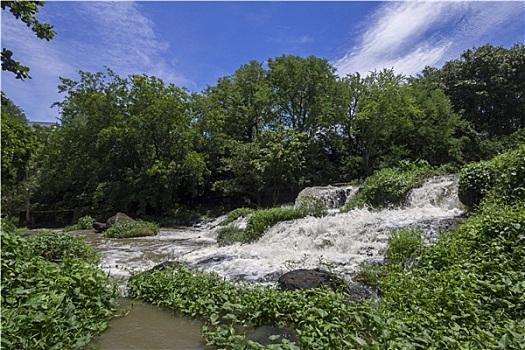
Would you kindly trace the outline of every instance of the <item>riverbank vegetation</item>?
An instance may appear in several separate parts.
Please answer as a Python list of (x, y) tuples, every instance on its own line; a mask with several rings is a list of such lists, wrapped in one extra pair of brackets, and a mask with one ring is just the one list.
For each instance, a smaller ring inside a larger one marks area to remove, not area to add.
[[(2, 94), (2, 213), (31, 224), (32, 212), (71, 213), (73, 223), (87, 214), (99, 221), (120, 211), (145, 220), (162, 220), (176, 225), (179, 217), (184, 217), (184, 223), (194, 220), (196, 212), (217, 214), (238, 207), (260, 208), (291, 202), (299, 190), (307, 186), (363, 180), (378, 171), (420, 161), (453, 172), (469, 162), (487, 159), (524, 142), (525, 106), (522, 98), (525, 46), (519, 43), (508, 49), (486, 45), (465, 52), (439, 69), (428, 67), (419, 76), (405, 77), (389, 69), (376, 70), (365, 77), (356, 73), (340, 78), (326, 59), (282, 55), (264, 62), (250, 61), (199, 93), (191, 93), (183, 87), (166, 84), (158, 78), (141, 75), (119, 76), (109, 69), (103, 72), (80, 72), (78, 77), (63, 77), (59, 89), (65, 98), (56, 104), (60, 112), (59, 123), (53, 128), (29, 127), (24, 115), (8, 97)], [(408, 187), (401, 183), (393, 199)], [(385, 170), (384, 177), (397, 176)]]
[(43, 232), (24, 239), (14, 227), (2, 221), (1, 236), (1, 302), (2, 306), (1, 319), (2, 330), (1, 335), (1, 347), (7, 349), (80, 349), (87, 344), (93, 336), (103, 331), (107, 326), (107, 322), (114, 312), (117, 294), (116, 289), (112, 287), (107, 275), (96, 266), (98, 259), (93, 249), (81, 240), (67, 234), (52, 232)]

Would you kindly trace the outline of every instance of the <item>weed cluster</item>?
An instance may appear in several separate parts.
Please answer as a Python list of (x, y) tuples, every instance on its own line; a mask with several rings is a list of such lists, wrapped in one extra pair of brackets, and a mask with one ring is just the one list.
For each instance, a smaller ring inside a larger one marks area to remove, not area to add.
[(387, 168), (377, 171), (372, 175), (366, 179), (356, 196), (346, 204), (344, 210), (348, 211), (356, 207), (368, 206), (374, 208), (380, 209), (385, 207), (401, 205), (405, 200), (410, 190), (421, 185), (424, 179), (437, 173), (425, 162), (417, 161), (415, 162), (401, 162), (399, 166), (395, 168)]
[(27, 240), (19, 236), (14, 228), (2, 224), (1, 235), (2, 242), (1, 259), (1, 300), (2, 304), (1, 321), (2, 332), (1, 347), (7, 349), (78, 349), (88, 344), (91, 338), (105, 329), (108, 321), (114, 311), (116, 296), (116, 289), (109, 287), (110, 283), (108, 277), (93, 264), (96, 259), (82, 242), (63, 234), (51, 238), (52, 232), (47, 232)]
[(309, 215), (322, 215), (325, 211), (318, 210), (318, 206), (313, 207), (307, 206), (303, 206), (299, 208), (274, 208), (255, 210), (243, 208), (237, 210), (227, 217), (227, 222), (232, 222), (241, 216), (251, 214), (247, 223), (246, 229), (242, 231), (232, 226), (224, 226), (219, 234), (218, 241), (219, 245), (225, 245), (237, 242), (244, 243), (249, 243), (255, 241), (261, 237), (266, 230), (280, 222), (284, 221), (293, 220), (305, 217)]
[(80, 259), (86, 262), (94, 264), (99, 264), (99, 257), (94, 249), (83, 241), (69, 234), (50, 231), (44, 231), (36, 235), (30, 236), (27, 240), (28, 248), (31, 256), (41, 256), (52, 262), (60, 262), (68, 258), (75, 259)]
[(93, 223), (96, 221), (90, 216), (83, 216), (78, 220), (77, 224), (72, 225), (64, 228), (64, 232), (67, 232), (77, 230), (85, 230), (92, 229), (93, 227)]
[(132, 237), (153, 236), (158, 234), (160, 230), (159, 226), (156, 223), (138, 220), (134, 221), (126, 221), (118, 222), (110, 227), (108, 230), (104, 231), (104, 237), (109, 238), (127, 238)]

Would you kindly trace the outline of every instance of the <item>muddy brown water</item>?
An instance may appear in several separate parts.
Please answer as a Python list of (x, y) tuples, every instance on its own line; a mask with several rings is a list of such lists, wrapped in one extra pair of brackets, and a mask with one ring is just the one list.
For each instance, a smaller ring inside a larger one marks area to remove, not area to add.
[(124, 315), (115, 317), (110, 321), (108, 329), (98, 336), (92, 339), (89, 345), (84, 350), (95, 349), (105, 350), (152, 349), (186, 350), (203, 349), (209, 349), (201, 335), (202, 321), (178, 315), (172, 310), (162, 309), (154, 305), (124, 298), (119, 301), (119, 314)]

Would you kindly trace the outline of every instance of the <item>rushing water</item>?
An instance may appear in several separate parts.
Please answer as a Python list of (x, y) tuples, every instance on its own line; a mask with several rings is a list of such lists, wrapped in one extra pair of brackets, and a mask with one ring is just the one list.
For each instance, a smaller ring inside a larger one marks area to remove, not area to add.
[(105, 239), (100, 235), (85, 231), (78, 233), (102, 253), (102, 267), (115, 277), (127, 278), (132, 270), (146, 270), (163, 261), (170, 260), (180, 260), (193, 267), (208, 271), (214, 271), (228, 278), (241, 279), (262, 283), (274, 281), (281, 274), (292, 268), (308, 268), (317, 267), (321, 264), (329, 264), (342, 274), (351, 275), (360, 263), (366, 260), (381, 260), (391, 231), (408, 225), (423, 228), (428, 239), (434, 238), (441, 227), (463, 213), (461, 204), (457, 196), (457, 178), (453, 175), (431, 178), (422, 187), (411, 191), (407, 205), (402, 208), (385, 209), (380, 211), (371, 211), (367, 209), (355, 209), (347, 213), (330, 212), (331, 214), (321, 218), (310, 217), (281, 223), (268, 230), (262, 238), (251, 244), (238, 244), (222, 247), (217, 247), (216, 240), (221, 218), (211, 223), (192, 228), (162, 229), (159, 235), (152, 237), (121, 239)]

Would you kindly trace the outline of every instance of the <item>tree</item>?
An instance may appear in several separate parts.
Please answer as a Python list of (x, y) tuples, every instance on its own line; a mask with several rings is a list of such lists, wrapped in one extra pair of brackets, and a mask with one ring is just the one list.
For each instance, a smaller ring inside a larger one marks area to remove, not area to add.
[[(52, 25), (38, 21), (35, 16), (39, 11), (38, 7), (42, 7), (45, 3), (44, 1), (2, 1), (0, 5), (3, 10), (9, 9), (12, 14), (16, 19), (20, 19), (23, 23), (30, 27), (37, 37), (49, 41), (53, 38), (56, 33), (53, 29)], [(2, 48), (1, 58), (2, 66), (2, 70), (14, 73), (17, 79), (31, 78), (29, 74), (30, 68), (13, 59), (13, 52), (6, 48)]]
[(170, 84), (166, 86), (162, 80), (144, 75), (132, 75), (123, 79), (109, 69), (105, 72), (94, 73), (80, 72), (80, 81), (63, 79), (59, 90), (67, 94), (65, 99), (57, 104), (61, 110), (61, 125), (54, 140), (57, 149), (47, 161), (41, 183), (40, 200), (50, 204), (56, 203), (63, 208), (79, 208), (85, 211), (91, 211), (101, 216), (113, 214), (117, 211), (126, 211), (132, 215), (164, 215), (179, 204), (191, 204), (192, 199), (201, 194), (207, 183), (208, 171), (204, 156), (198, 152), (195, 146), (201, 143), (199, 135), (193, 127), (194, 120), (189, 106), (190, 100), (186, 91)]
[(295, 188), (301, 181), (301, 175), (305, 165), (305, 135), (280, 125), (276, 130), (263, 130), (254, 142), (242, 142), (233, 140), (228, 143), (229, 155), (223, 159), (224, 165), (222, 171), (230, 176), (215, 183), (215, 187), (227, 194), (234, 195), (240, 195), (248, 199), (252, 204), (261, 205), (263, 196), (271, 193), (273, 205), (277, 203), (282, 190)]
[(31, 170), (31, 162), (38, 148), (38, 143), (36, 135), (32, 128), (27, 125), (27, 121), (23, 112), (8, 99), (2, 92), (1, 144), (1, 172), (2, 214), (17, 216), (17, 211), (23, 208), (25, 205), (29, 189), (27, 183)]
[(459, 59), (450, 61), (444, 65), (439, 74), (447, 95), (453, 104), (455, 112), (459, 113), (472, 124), (478, 132), (488, 133), (489, 137), (505, 135), (509, 135), (521, 128), (525, 127), (525, 44), (517, 43), (512, 48), (497, 47), (487, 44), (476, 49), (464, 51)]

